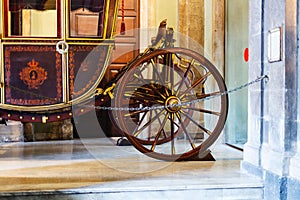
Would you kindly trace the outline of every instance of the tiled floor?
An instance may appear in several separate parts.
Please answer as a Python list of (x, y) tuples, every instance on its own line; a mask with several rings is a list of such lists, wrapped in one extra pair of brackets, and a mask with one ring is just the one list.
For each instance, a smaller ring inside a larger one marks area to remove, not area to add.
[[(100, 139), (89, 139), (81, 140), (26, 143), (0, 144), (0, 196), (5, 199), (29, 196), (51, 195), (64, 194), (64, 198), (58, 197), (61, 199), (76, 199), (74, 198), (66, 198), (76, 194), (77, 199), (88, 199), (87, 196), (81, 197), (77, 195), (100, 194), (102, 199), (117, 199), (125, 193), (127, 198), (141, 193), (149, 192), (155, 195), (154, 191), (159, 191), (169, 199), (174, 195), (180, 199), (179, 196), (186, 197), (185, 191), (192, 195), (195, 192), (206, 190), (205, 195), (202, 194), (203, 200), (206, 194), (209, 199), (215, 199), (210, 195), (218, 195), (223, 198), (227, 191), (232, 195), (241, 195), (237, 188), (253, 188), (260, 192), (262, 185), (261, 181), (255, 177), (250, 176), (241, 172), (240, 167), (240, 161), (242, 158), (242, 152), (221, 144), (214, 145), (211, 150), (216, 161), (167, 162), (153, 159), (146, 156), (137, 151), (131, 146), (125, 146), (119, 147), (115, 145), (115, 140), (102, 138)], [(145, 199), (152, 199), (146, 195)], [(218, 191), (223, 193), (215, 193), (214, 190)]]

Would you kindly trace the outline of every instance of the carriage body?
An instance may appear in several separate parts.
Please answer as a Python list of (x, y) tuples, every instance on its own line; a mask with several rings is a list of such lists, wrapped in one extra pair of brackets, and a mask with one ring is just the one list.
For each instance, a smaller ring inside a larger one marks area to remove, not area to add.
[(119, 73), (102, 88), (97, 88), (102, 80), (107, 69), (114, 44), (114, 40), (119, 0), (111, 0), (84, 1), (78, 0), (3, 0), (2, 5), (1, 72), (1, 84), (0, 117), (6, 120), (15, 120), (23, 122), (41, 122), (45, 123), (67, 119), (93, 111), (103, 109), (108, 112), (114, 125), (126, 136), (132, 145), (148, 156), (169, 161), (180, 160), (203, 159), (209, 153), (208, 149), (218, 138), (224, 126), (227, 116), (228, 104), (227, 89), (222, 77), (215, 66), (201, 54), (191, 50), (174, 46), (174, 29), (166, 27), (166, 20), (161, 21), (157, 35), (152, 41), (152, 45), (121, 69)]
[[(22, 1), (16, 0), (3, 0), (2, 5), (2, 28), (1, 51), (1, 97), (0, 108), (3, 118), (28, 122), (44, 122), (61, 120), (71, 117), (72, 112), (68, 112), (71, 105), (80, 103), (92, 95), (102, 79), (106, 70), (114, 42), (113, 36), (115, 31), (118, 7), (118, 0), (81, 1), (75, 0), (52, 0), (42, 1), (26, 0)], [(74, 84), (79, 73), (87, 78), (81, 81), (78, 87)], [(87, 59), (92, 56), (97, 57), (96, 59)]]

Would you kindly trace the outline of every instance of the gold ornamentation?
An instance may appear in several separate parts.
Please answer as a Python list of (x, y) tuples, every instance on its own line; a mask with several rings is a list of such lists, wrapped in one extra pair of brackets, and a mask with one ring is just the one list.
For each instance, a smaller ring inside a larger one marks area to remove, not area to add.
[(103, 95), (107, 95), (108, 94), (109, 95), (111, 99), (115, 99), (114, 98), (112, 91), (115, 87), (116, 85), (114, 82), (111, 86), (111, 87), (106, 88), (104, 92), (103, 91)]
[(45, 69), (39, 66), (39, 62), (36, 62), (33, 58), (32, 61), (27, 63), (28, 66), (22, 69), (22, 70), (19, 75), (20, 75), (20, 79), (27, 85), (29, 89), (39, 89), (39, 85), (40, 87), (48, 77), (48, 72), (45, 71)]
[(98, 96), (102, 94), (105, 95), (109, 95), (111, 99), (115, 99), (114, 98), (113, 92), (112, 92), (116, 85), (114, 82), (110, 87), (106, 88), (105, 90), (101, 88), (97, 88), (95, 94), (95, 96)]

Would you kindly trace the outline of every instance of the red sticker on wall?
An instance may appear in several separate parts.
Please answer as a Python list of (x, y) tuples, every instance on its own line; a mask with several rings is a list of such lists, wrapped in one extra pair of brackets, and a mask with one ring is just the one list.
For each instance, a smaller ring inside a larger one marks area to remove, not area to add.
[(249, 61), (249, 48), (245, 48), (244, 53), (244, 61), (247, 62)]

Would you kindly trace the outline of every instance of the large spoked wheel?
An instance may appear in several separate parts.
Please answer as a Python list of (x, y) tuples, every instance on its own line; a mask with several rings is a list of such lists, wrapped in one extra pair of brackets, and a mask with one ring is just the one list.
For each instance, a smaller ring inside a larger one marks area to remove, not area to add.
[(222, 77), (214, 66), (205, 57), (191, 50), (179, 48), (169, 48), (165, 49), (156, 50), (142, 57), (131, 65), (122, 78), (116, 89), (115, 107), (122, 108), (112, 111), (115, 117), (118, 125), (125, 134), (128, 139), (138, 150), (147, 155), (154, 158), (171, 161), (178, 160), (187, 160), (193, 158), (198, 155), (203, 155), (208, 149), (217, 139), (223, 129), (226, 120), (228, 107), (228, 97), (226, 93), (226, 86)]

